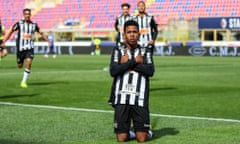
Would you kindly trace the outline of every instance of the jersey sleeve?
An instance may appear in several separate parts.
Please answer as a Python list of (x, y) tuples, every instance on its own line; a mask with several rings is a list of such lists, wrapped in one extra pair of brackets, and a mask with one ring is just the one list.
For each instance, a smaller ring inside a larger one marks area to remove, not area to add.
[(126, 71), (133, 68), (136, 64), (137, 63), (133, 60), (130, 60), (127, 62), (123, 64), (120, 64), (121, 56), (120, 50), (118, 48), (114, 48), (112, 52), (111, 59), (110, 68), (110, 72), (111, 76), (113, 76), (114, 77), (122, 74)]
[(12, 26), (11, 30), (14, 31), (19, 30), (19, 22), (17, 22)]
[(147, 49), (147, 50), (144, 56), (144, 63), (142, 64), (137, 64), (134, 69), (135, 71), (141, 73), (146, 76), (153, 76), (155, 70), (154, 69), (153, 56), (151, 55), (153, 55), (150, 49)]
[(153, 16), (152, 15), (151, 24), (152, 30), (152, 34), (153, 40), (156, 40), (158, 34), (158, 30), (156, 21), (155, 21)]
[(41, 32), (40, 29), (40, 28), (36, 22), (35, 25), (36, 23), (36, 27), (35, 31), (37, 32)]
[(118, 25), (118, 18), (116, 18), (114, 26), (116, 31), (119, 32)]

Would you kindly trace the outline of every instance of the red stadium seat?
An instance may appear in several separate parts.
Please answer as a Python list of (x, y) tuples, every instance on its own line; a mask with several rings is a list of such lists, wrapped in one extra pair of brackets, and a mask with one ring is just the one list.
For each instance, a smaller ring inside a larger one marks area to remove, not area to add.
[[(135, 13), (137, 9), (136, 0), (122, 0), (118, 1), (112, 0), (93, 0), (89, 1), (85, 0), (62, 0), (62, 3), (57, 3), (52, 7), (40, 7), (32, 10), (37, 12), (33, 14), (32, 20), (39, 22), (38, 23), (42, 29), (48, 29), (57, 28), (58, 25), (64, 23), (64, 21), (71, 19), (79, 20), (80, 26), (82, 23), (86, 24), (87, 22), (86, 28), (113, 28), (114, 23), (116, 18), (121, 12), (120, 6), (123, 2), (127, 2), (131, 4), (131, 13)], [(163, 0), (156, 0), (152, 2), (146, 1), (147, 5), (147, 11), (151, 14), (155, 15), (158, 24), (166, 24), (169, 20), (174, 19), (176, 20), (181, 19), (192, 20), (190, 19), (201, 17), (207, 17), (232, 16), (232, 17), (240, 15), (240, 3), (235, 0), (214, 0), (216, 1), (208, 0), (191, 1), (185, 0), (173, 0), (169, 1)], [(28, 3), (33, 2), (33, 0), (16, 1), (14, 0), (2, 0), (0, 5), (2, 22), (8, 29), (14, 22), (22, 17), (22, 9), (26, 7)]]

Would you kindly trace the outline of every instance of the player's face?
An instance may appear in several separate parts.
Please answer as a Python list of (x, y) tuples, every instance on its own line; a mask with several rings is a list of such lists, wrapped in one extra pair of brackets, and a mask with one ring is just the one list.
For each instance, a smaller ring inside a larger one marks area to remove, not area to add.
[(124, 30), (124, 35), (125, 41), (127, 45), (137, 45), (137, 42), (139, 38), (140, 34), (138, 28), (135, 26), (129, 25), (131, 26), (127, 26), (125, 32)]
[(129, 13), (129, 8), (127, 6), (123, 6), (125, 7), (122, 7), (122, 11), (124, 15), (128, 15)]
[(145, 11), (145, 4), (143, 3), (139, 3), (138, 5), (138, 9), (139, 13), (144, 13)]
[(24, 11), (23, 15), (24, 13), (24, 18), (27, 22), (28, 20), (29, 22), (31, 15), (30, 11)]

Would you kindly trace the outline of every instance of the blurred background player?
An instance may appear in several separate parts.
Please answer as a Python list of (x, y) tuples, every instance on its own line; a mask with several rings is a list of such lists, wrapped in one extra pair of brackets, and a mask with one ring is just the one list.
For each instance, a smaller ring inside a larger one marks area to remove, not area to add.
[(148, 47), (152, 49), (152, 51), (154, 50), (154, 46), (155, 42), (156, 39), (158, 34), (158, 30), (157, 25), (154, 19), (154, 17), (146, 13), (146, 6), (144, 1), (139, 1), (137, 5), (138, 13), (135, 19), (136, 19), (138, 23), (140, 28), (140, 32), (141, 34), (139, 40), (139, 44), (143, 47)]
[(123, 36), (123, 29), (124, 23), (132, 18), (130, 14), (129, 13), (130, 8), (130, 4), (127, 3), (123, 3), (121, 6), (122, 14), (119, 16), (117, 18), (115, 22), (115, 30), (118, 32), (117, 35), (116, 41), (117, 39), (117, 45), (119, 45), (123, 44), (124, 41)]
[(54, 35), (52, 31), (50, 31), (48, 35), (48, 40), (50, 41), (51, 45), (47, 47), (47, 50), (44, 56), (46, 58), (48, 58), (49, 54), (51, 53), (54, 55), (51, 57), (56, 58), (56, 50), (54, 46)]
[(1, 22), (1, 18), (0, 21), (0, 62), (2, 58), (7, 55), (7, 51), (3, 45), (2, 46), (2, 42), (4, 37), (5, 32), (4, 27)]
[(23, 10), (23, 14), (24, 18), (15, 23), (10, 30), (10, 32), (8, 33), (3, 41), (2, 45), (4, 46), (6, 41), (8, 40), (14, 31), (18, 31), (17, 34), (16, 44), (17, 50), (16, 57), (17, 55), (17, 63), (19, 68), (22, 68), (25, 60), (25, 68), (22, 80), (20, 86), (23, 88), (27, 88), (27, 80), (31, 70), (32, 61), (34, 57), (34, 44), (33, 40), (34, 32), (38, 32), (42, 37), (44, 40), (48, 41), (49, 45), (51, 45), (51, 44), (48, 40), (48, 39), (40, 29), (37, 23), (32, 22), (31, 19), (31, 10), (27, 8)]

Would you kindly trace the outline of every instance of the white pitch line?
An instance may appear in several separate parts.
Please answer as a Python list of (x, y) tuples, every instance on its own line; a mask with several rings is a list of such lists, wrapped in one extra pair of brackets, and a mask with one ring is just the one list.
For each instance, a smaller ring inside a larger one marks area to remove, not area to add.
[[(104, 113), (114, 113), (113, 111), (109, 110), (104, 110), (92, 109), (82, 108), (66, 107), (54, 106), (42, 105), (24, 104), (15, 103), (7, 102), (0, 102), (0, 105), (20, 106), (23, 107), (37, 108), (50, 109), (62, 110), (77, 111), (89, 112)], [(240, 120), (233, 119), (215, 118), (204, 117), (186, 116), (169, 115), (161, 114), (155, 114), (151, 113), (150, 115), (154, 117), (162, 117), (169, 118), (184, 119), (199, 120), (216, 121), (227, 122), (240, 123)]]
[(52, 109), (61, 110), (77, 111), (90, 112), (105, 113), (113, 113), (113, 111), (109, 110), (104, 110), (90, 109), (82, 108), (66, 107), (55, 106), (45, 105), (41, 105), (25, 104), (14, 103), (8, 102), (0, 102), (0, 105), (4, 105), (17, 106), (25, 107), (36, 108)]

